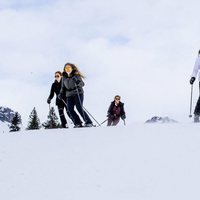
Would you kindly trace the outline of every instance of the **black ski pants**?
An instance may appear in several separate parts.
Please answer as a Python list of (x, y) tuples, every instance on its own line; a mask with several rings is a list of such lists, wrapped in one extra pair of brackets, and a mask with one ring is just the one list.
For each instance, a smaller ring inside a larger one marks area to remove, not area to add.
[(56, 107), (58, 107), (58, 110), (61, 123), (62, 127), (66, 127), (67, 123), (67, 121), (64, 114), (64, 108), (66, 109), (67, 115), (70, 116), (68, 117), (72, 119), (72, 118), (66, 106), (62, 104), (60, 104)]
[(82, 123), (78, 115), (74, 109), (76, 105), (77, 112), (78, 111), (85, 123), (86, 124), (91, 124), (92, 122), (88, 115), (87, 114), (83, 109), (83, 103), (84, 95), (82, 94), (76, 94), (76, 95), (68, 97), (67, 96), (67, 101), (68, 109), (70, 114), (73, 119), (73, 121), (75, 125), (79, 125), (82, 124)]
[[(199, 97), (195, 107), (194, 113), (195, 115), (199, 115), (200, 117), (200, 95)], [(200, 90), (200, 81), (199, 83), (199, 92)]]

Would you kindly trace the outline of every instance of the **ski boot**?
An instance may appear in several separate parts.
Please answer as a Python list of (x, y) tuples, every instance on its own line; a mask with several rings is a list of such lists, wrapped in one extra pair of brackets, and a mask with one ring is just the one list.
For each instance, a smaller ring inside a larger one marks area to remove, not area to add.
[(93, 124), (91, 123), (87, 123), (83, 126), (86, 127), (93, 127)]
[(63, 129), (68, 128), (69, 128), (68, 125), (69, 124), (63, 124), (61, 128), (65, 128)]
[(72, 128), (82, 128), (83, 127), (82, 124), (77, 124)]

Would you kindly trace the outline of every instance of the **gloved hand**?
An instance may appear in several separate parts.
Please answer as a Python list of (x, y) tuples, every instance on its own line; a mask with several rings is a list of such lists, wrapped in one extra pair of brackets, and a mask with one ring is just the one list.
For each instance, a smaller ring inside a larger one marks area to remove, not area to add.
[(73, 78), (72, 78), (75, 83), (78, 84), (80, 81), (77, 76), (73, 76)]
[(51, 99), (49, 97), (47, 100), (48, 105), (49, 104), (51, 103)]
[(121, 116), (122, 120), (125, 120), (126, 119), (126, 115), (125, 114)]
[(114, 116), (110, 114), (107, 114), (107, 118), (112, 119), (114, 118)]
[(193, 84), (196, 78), (195, 77), (191, 77), (190, 82), (191, 86)]

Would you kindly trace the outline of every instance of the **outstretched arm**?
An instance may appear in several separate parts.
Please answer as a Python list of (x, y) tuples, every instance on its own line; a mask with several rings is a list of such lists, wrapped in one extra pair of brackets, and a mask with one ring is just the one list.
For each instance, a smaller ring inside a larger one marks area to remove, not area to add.
[(50, 105), (51, 101), (51, 100), (54, 96), (54, 84), (52, 84), (49, 97), (48, 96), (47, 103), (49, 103)]
[(124, 108), (124, 103), (122, 103), (121, 110), (121, 118), (124, 120), (126, 118), (126, 114)]
[(192, 77), (196, 78), (197, 75), (200, 68), (200, 56), (198, 56), (195, 62), (194, 68), (191, 76)]

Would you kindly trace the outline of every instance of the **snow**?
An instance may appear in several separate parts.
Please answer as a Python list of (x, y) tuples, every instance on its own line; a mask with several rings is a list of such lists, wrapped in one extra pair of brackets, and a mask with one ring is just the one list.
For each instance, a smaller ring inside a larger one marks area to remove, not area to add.
[(10, 123), (0, 121), (0, 134), (6, 132), (10, 131), (9, 130), (9, 126), (7, 125)]
[(0, 134), (0, 193), (1, 199), (8, 200), (14, 199), (17, 200), (41, 200), (45, 199), (50, 200), (78, 200), (82, 199), (93, 200), (157, 200), (186, 200), (190, 199), (195, 200), (200, 200), (200, 161), (199, 157), (200, 153), (200, 143), (199, 124), (179, 123), (175, 124), (132, 124), (127, 126), (71, 129), (24, 131), (13, 133)]

